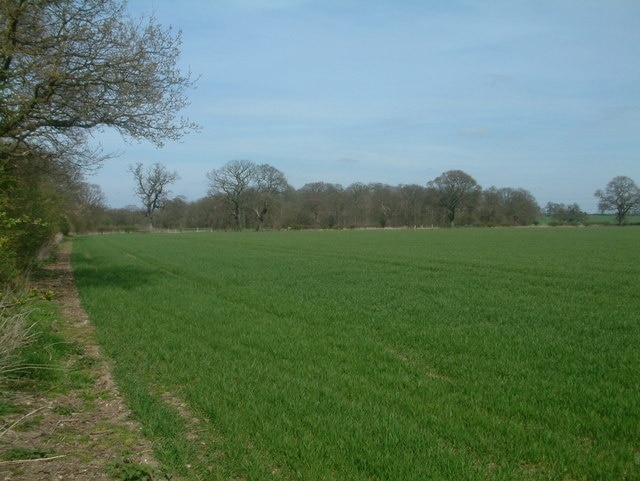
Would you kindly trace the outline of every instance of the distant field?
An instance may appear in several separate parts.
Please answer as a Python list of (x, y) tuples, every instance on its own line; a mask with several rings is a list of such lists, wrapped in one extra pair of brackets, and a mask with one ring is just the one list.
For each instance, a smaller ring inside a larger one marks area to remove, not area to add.
[(73, 263), (82, 301), (98, 331), (99, 340), (116, 363), (115, 376), (164, 463), (191, 479), (220, 480), (640, 480), (640, 228), (588, 228), (395, 230), (391, 231), (270, 232), (108, 235), (76, 238)]
[[(587, 218), (586, 223), (591, 224), (609, 224), (615, 226), (617, 223), (615, 216), (610, 214), (588, 214)], [(631, 224), (635, 225), (640, 224), (640, 215), (630, 215), (625, 218), (625, 224)], [(544, 225), (555, 222), (553, 218), (546, 216), (542, 216), (538, 221), (539, 223)]]
[[(587, 222), (592, 223), (605, 223), (607, 222), (613, 225), (617, 225), (617, 221), (614, 215), (590, 214), (588, 218)], [(625, 223), (630, 224), (640, 224), (640, 215), (630, 215), (625, 218)]]

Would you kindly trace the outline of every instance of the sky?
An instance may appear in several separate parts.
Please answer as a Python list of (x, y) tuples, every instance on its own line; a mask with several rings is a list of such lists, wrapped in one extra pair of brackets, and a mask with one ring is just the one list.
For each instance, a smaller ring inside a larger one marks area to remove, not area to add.
[(110, 131), (95, 135), (106, 151), (119, 153), (86, 181), (100, 185), (112, 208), (139, 204), (128, 165), (159, 162), (181, 177), (171, 188), (171, 195), (196, 200), (208, 195), (207, 173), (234, 159), (245, 159), (279, 168), (295, 188), (319, 181), (348, 185), (353, 183), (424, 184), (448, 170), (463, 170), (484, 187), (526, 188), (543, 208), (547, 202), (577, 203), (588, 212), (598, 211), (594, 193), (618, 174), (640, 182), (640, 2), (635, 0), (183, 0), (130, 0), (128, 8), (133, 16), (153, 12), (158, 22), (183, 33), (181, 67), (197, 78), (196, 88), (186, 91), (191, 105), (180, 114), (201, 125), (201, 129), (159, 149), (150, 143), (128, 143)]

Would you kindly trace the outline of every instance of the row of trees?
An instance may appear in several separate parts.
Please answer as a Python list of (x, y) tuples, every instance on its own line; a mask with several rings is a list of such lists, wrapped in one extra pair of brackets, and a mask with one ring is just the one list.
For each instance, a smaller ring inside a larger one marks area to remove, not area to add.
[[(144, 169), (141, 163), (130, 168), (136, 182), (138, 195), (145, 209), (103, 210), (102, 215), (93, 219), (93, 229), (107, 229), (143, 224), (142, 213), (150, 224), (169, 229), (200, 228), (216, 229), (313, 228), (388, 227), (475, 225), (530, 225), (536, 223), (542, 213), (560, 223), (584, 223), (588, 217), (577, 204), (548, 203), (542, 212), (531, 194), (523, 189), (492, 187), (484, 190), (469, 174), (459, 170), (448, 171), (424, 185), (406, 185), (394, 186), (378, 183), (367, 184), (355, 183), (345, 188), (340, 185), (321, 182), (310, 183), (297, 190), (290, 185), (282, 172), (268, 164), (257, 164), (248, 160), (235, 160), (208, 173), (209, 196), (194, 202), (188, 202), (183, 197), (169, 198), (168, 186), (177, 179), (177, 173), (168, 171), (159, 163)], [(640, 198), (634, 183), (625, 177), (618, 177), (597, 193), (602, 211), (615, 211), (620, 224)], [(618, 210), (624, 203), (623, 214), (618, 215)]]
[[(210, 193), (206, 198), (190, 203), (179, 197), (169, 200), (167, 186), (177, 179), (177, 173), (168, 171), (158, 163), (144, 169), (140, 163), (130, 168), (137, 186), (137, 193), (144, 207), (143, 211), (149, 222), (163, 228), (184, 228), (203, 227), (216, 229), (275, 228), (297, 227), (304, 228), (386, 227), (465, 224), (504, 225), (526, 225), (534, 223), (539, 214), (539, 208), (531, 194), (523, 189), (494, 188), (483, 190), (471, 176), (459, 170), (447, 171), (424, 186), (416, 185), (392, 186), (378, 183), (370, 184), (355, 183), (345, 188), (340, 185), (321, 182), (310, 183), (297, 190), (290, 185), (282, 172), (267, 164), (257, 164), (248, 160), (235, 160), (207, 173)], [(116, 214), (122, 216), (121, 212), (110, 212)]]

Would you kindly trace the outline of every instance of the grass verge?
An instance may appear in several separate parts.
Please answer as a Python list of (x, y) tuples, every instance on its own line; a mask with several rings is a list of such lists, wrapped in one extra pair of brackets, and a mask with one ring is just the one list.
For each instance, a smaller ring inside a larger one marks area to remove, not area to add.
[(88, 479), (102, 481), (114, 479), (108, 468), (123, 458), (154, 470), (159, 480), (162, 472), (151, 455), (151, 446), (142, 439), (138, 427), (129, 420), (129, 416), (110, 377), (109, 366), (95, 345), (93, 329), (80, 309), (69, 267), (69, 244), (64, 244), (56, 262), (34, 276), (35, 291), (46, 295), (30, 296), (28, 302), (5, 302), (18, 312), (26, 334), (12, 351), (8, 365), (12, 366), (0, 383), (0, 479), (39, 481), (55, 479)]

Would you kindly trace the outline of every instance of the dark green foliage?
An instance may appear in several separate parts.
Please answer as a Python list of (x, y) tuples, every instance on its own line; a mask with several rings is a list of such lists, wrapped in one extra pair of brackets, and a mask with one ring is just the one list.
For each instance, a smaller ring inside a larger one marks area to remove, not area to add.
[(33, 169), (25, 169), (34, 174), (29, 176), (21, 167), (11, 165), (8, 158), (3, 160), (0, 156), (0, 223), (0, 284), (5, 284), (15, 279), (18, 274), (34, 263), (38, 251), (51, 236), (55, 228), (55, 214), (48, 210), (49, 200), (45, 200), (42, 185), (42, 176)]

